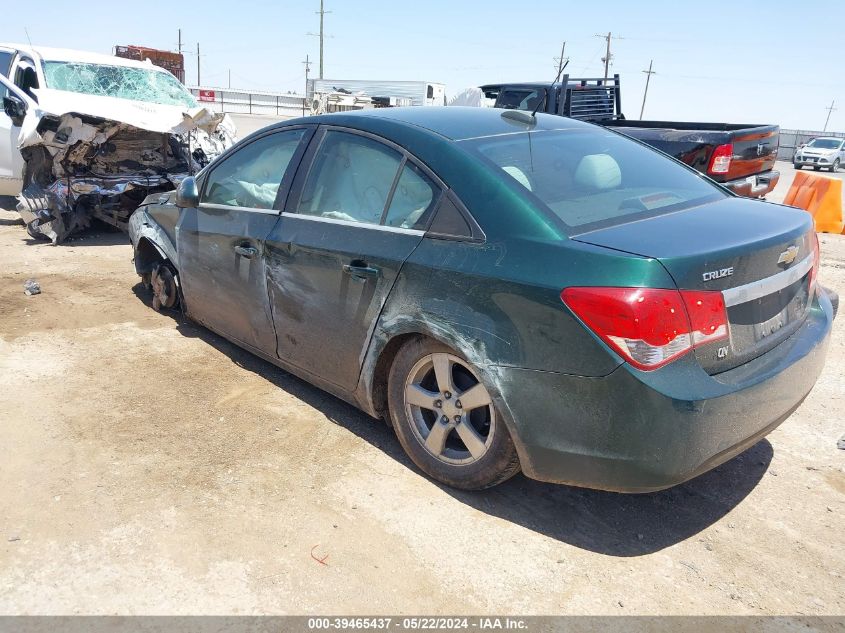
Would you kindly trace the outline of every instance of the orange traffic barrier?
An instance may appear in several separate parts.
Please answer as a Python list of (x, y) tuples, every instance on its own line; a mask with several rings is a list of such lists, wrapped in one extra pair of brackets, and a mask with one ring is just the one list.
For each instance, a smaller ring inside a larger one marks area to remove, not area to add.
[(784, 200), (784, 204), (801, 208), (808, 211), (814, 218), (816, 232), (835, 233), (845, 233), (845, 225), (843, 221), (842, 180), (835, 178), (804, 172), (798, 172)]

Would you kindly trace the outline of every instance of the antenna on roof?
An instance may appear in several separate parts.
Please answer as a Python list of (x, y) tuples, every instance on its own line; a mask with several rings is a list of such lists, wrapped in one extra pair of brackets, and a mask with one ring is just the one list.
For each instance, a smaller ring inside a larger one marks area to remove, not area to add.
[(32, 44), (28, 31), (27, 27), (25, 26), (24, 28), (27, 39), (28, 42), (31, 47), (32, 45)]

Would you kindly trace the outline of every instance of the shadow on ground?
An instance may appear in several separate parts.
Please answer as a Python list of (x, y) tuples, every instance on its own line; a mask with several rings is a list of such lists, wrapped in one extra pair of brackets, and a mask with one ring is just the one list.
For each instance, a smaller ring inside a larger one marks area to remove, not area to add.
[[(766, 472), (773, 456), (772, 445), (764, 439), (744, 453), (715, 469), (688, 482), (665, 491), (638, 495), (626, 495), (537, 482), (520, 475), (492, 489), (478, 492), (465, 492), (442, 486), (442, 490), (468, 506), (579, 548), (612, 556), (625, 557), (650, 554), (690, 538), (725, 516), (751, 492)], [(423, 476), (405, 454), (391, 429), (344, 402), (236, 346), (225, 339), (173, 312), (178, 331), (185, 336), (200, 339), (224, 353), (237, 365), (262, 377), (294, 397), (317, 409), (328, 418), (381, 450), (387, 455)], [(138, 283), (132, 291), (150, 307), (150, 294)]]

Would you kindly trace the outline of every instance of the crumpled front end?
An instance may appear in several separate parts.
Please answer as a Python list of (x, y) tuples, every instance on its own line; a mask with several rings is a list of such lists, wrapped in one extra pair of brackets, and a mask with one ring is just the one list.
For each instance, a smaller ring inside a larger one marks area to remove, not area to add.
[(185, 113), (180, 123), (167, 131), (141, 128), (129, 123), (78, 113), (67, 113), (60, 116), (45, 114), (21, 131), (21, 152), (25, 162), (22, 192), (18, 199), (18, 210), (32, 238), (49, 238), (55, 245), (88, 225), (95, 218), (126, 231), (130, 216), (147, 196), (174, 190), (183, 178), (198, 171), (235, 142), (235, 130), (228, 115), (211, 113), (203, 108), (193, 113)]

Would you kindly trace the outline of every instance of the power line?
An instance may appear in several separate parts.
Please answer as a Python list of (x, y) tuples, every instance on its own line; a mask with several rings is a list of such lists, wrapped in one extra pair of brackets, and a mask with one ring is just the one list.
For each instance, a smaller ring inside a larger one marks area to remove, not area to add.
[(651, 75), (656, 74), (656, 72), (652, 70), (653, 60), (650, 60), (649, 66), (648, 70), (641, 71), (647, 74), (647, 79), (643, 97), (642, 105), (639, 119), (642, 120), (650, 79)]

